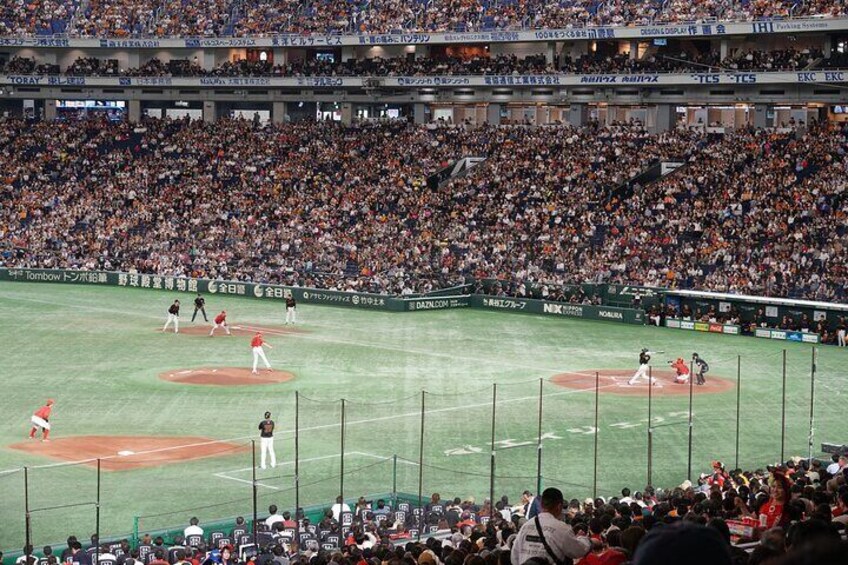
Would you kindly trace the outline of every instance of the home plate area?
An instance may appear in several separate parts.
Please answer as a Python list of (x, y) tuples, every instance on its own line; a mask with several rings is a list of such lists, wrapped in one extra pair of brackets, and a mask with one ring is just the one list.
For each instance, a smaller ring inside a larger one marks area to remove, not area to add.
[[(625, 395), (647, 396), (649, 392), (653, 395), (660, 396), (688, 395), (690, 390), (689, 383), (681, 384), (673, 382), (677, 373), (673, 371), (660, 369), (652, 370), (651, 374), (656, 380), (656, 384), (649, 388), (648, 381), (642, 381), (633, 385), (627, 384), (633, 374), (634, 370), (610, 369), (587, 369), (579, 372), (568, 372), (555, 375), (549, 380), (554, 384), (566, 388), (578, 390), (594, 390), (596, 386), (596, 372), (599, 393)], [(705, 385), (693, 385), (693, 394), (722, 393), (733, 389), (735, 385), (733, 381), (707, 373)]]

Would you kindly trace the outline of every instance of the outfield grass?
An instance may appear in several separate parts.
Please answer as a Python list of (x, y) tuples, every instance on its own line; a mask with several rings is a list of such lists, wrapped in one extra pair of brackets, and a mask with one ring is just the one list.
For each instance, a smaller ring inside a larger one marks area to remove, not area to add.
[[(507, 494), (515, 501), (523, 488), (535, 489), (539, 382), (558, 373), (603, 368), (633, 369), (640, 347), (665, 350), (669, 358), (698, 352), (710, 362), (711, 374), (736, 379), (737, 354), (742, 356), (740, 466), (764, 466), (781, 456), (781, 350), (788, 349), (785, 455), (806, 455), (808, 447), (811, 348), (806, 345), (624, 325), (471, 310), (394, 314), (300, 305), (302, 335), (268, 336), (272, 364), (296, 374), (294, 382), (258, 387), (224, 388), (186, 385), (158, 380), (157, 373), (179, 367), (249, 365), (249, 338), (174, 335), (156, 332), (174, 295), (154, 291), (13, 283), (0, 287), (3, 394), (0, 398), (0, 446), (24, 440), (30, 415), (48, 396), (56, 399), (53, 436), (99, 435), (196, 435), (248, 444), (264, 411), (272, 410), (281, 430), (276, 444), (281, 466), (261, 473), (260, 506), (294, 504), (293, 473), (295, 390), (300, 395), (301, 504), (330, 502), (340, 488), (341, 398), (345, 398), (344, 495), (392, 491), (418, 492), (421, 390), (425, 390), (423, 491), (450, 495), (488, 497), (491, 451), (493, 382), (498, 385), (495, 419), (497, 495)], [(194, 514), (202, 521), (251, 511), (250, 456), (242, 454), (131, 471), (102, 473), (101, 516), (103, 535), (128, 533), (138, 515), (143, 529), (183, 524)], [(543, 381), (543, 485), (561, 485), (569, 498), (592, 495), (594, 392), (567, 390)], [(611, 496), (623, 486), (642, 488), (647, 480), (647, 398), (600, 395), (598, 494)], [(654, 398), (653, 484), (674, 487), (687, 477), (688, 396)], [(708, 470), (711, 459), (735, 463), (736, 391), (695, 397), (693, 474)], [(848, 433), (843, 400), (846, 351), (821, 347), (816, 381), (814, 454), (822, 441), (844, 442)], [(30, 469), (31, 508), (85, 503), (95, 500), (95, 471), (89, 466), (64, 466)], [(36, 545), (60, 540), (70, 533), (87, 537), (94, 529), (94, 510), (88, 505), (33, 513), (33, 534)], [(0, 473), (0, 550), (18, 550), (24, 539), (23, 473)], [(242, 298), (208, 296), (209, 314), (226, 307), (233, 322), (281, 325), (284, 315), (282, 305)], [(0, 469), (43, 466), (55, 461), (0, 448)]]

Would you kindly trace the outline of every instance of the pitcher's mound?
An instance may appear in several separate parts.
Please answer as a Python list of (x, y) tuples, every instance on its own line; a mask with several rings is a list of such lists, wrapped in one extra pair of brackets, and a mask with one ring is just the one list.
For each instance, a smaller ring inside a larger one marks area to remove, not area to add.
[[(649, 394), (649, 384), (645, 381), (632, 385), (627, 384), (634, 372), (633, 370), (613, 369), (588, 369), (580, 372), (564, 373), (552, 376), (550, 381), (555, 384), (566, 388), (580, 390), (594, 390), (596, 385), (595, 373), (599, 375), (599, 393), (646, 396)], [(652, 374), (657, 382), (651, 388), (651, 394), (659, 396), (688, 395), (690, 390), (689, 384), (678, 384), (674, 382), (676, 372), (668, 370), (653, 370)], [(705, 385), (693, 385), (693, 393), (697, 394), (726, 392), (734, 388), (734, 382), (730, 380), (707, 373)]]
[(285, 371), (260, 369), (257, 374), (252, 374), (251, 369), (243, 367), (202, 367), (186, 369), (175, 369), (158, 374), (160, 379), (173, 382), (196, 385), (232, 386), (262, 385), (287, 382), (295, 378), (295, 374)]

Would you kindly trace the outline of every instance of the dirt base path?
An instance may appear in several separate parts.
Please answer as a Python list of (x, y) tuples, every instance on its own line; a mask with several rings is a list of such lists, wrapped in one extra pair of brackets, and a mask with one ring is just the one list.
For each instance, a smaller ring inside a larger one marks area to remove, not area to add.
[(102, 469), (106, 471), (121, 471), (158, 466), (220, 456), (225, 456), (250, 451), (248, 442), (241, 444), (194, 436), (163, 437), (159, 436), (93, 436), (82, 436), (58, 437), (47, 442), (31, 440), (8, 446), (9, 448), (54, 459), (63, 462), (81, 461), (86, 465), (96, 468), (99, 457)]
[[(251, 336), (258, 332), (272, 336), (283, 336), (293, 334), (306, 334), (308, 331), (293, 325), (286, 326), (259, 324), (246, 323), (234, 323), (230, 325), (231, 336), (228, 336), (223, 328), (216, 329), (212, 339), (220, 337), (225, 338), (233, 336)], [(209, 334), (213, 327), (213, 323), (197, 322), (193, 323), (181, 323), (178, 335), (201, 336), (209, 337)], [(173, 326), (171, 326), (165, 333), (173, 333)], [(162, 327), (158, 326), (155, 331), (161, 332)]]

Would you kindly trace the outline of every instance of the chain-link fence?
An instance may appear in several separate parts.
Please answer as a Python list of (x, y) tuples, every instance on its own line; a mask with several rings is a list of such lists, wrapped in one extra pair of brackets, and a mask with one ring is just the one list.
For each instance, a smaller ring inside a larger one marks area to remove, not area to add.
[[(276, 432), (273, 461), (267, 452), (264, 464), (259, 436), (144, 449), (142, 439), (136, 446), (102, 459), (31, 467), (0, 472), (0, 486), (8, 516), (20, 516), (3, 526), (7, 546), (58, 541), (46, 524), (73, 524), (74, 532), (93, 532), (102, 538), (164, 532), (177, 535), (193, 516), (205, 525), (243, 517), (248, 524), (265, 519), (273, 507), (294, 514), (299, 507), (318, 518), (340, 498), (354, 510), (359, 497), (403, 499), (417, 506), (446, 504), (450, 498), (474, 499), (483, 515), (496, 506), (518, 504), (521, 493), (557, 486), (570, 498), (616, 495), (624, 485), (637, 490), (648, 484), (674, 486), (687, 478), (693, 482), (718, 459), (727, 469), (759, 467), (794, 456), (818, 455), (821, 442), (843, 443), (848, 430), (841, 413), (846, 366), (832, 351), (819, 363), (813, 348), (800, 347), (757, 357), (711, 358), (707, 380), (724, 380), (724, 394), (701, 394), (696, 383), (671, 384), (666, 380), (660, 386), (675, 387), (674, 394), (648, 385), (637, 396), (593, 372), (578, 375), (579, 385), (568, 387), (549, 379), (470, 386), (453, 390), (409, 391), (397, 396), (389, 386), (385, 395), (371, 400), (314, 398), (297, 393), (285, 402), (294, 415), (294, 426)], [(138, 500), (155, 501), (155, 509), (126, 524), (126, 507)], [(427, 512), (420, 512), (416, 528), (423, 533), (435, 526)], [(145, 480), (125, 481), (126, 471)], [(668, 368), (652, 366), (652, 376)]]

